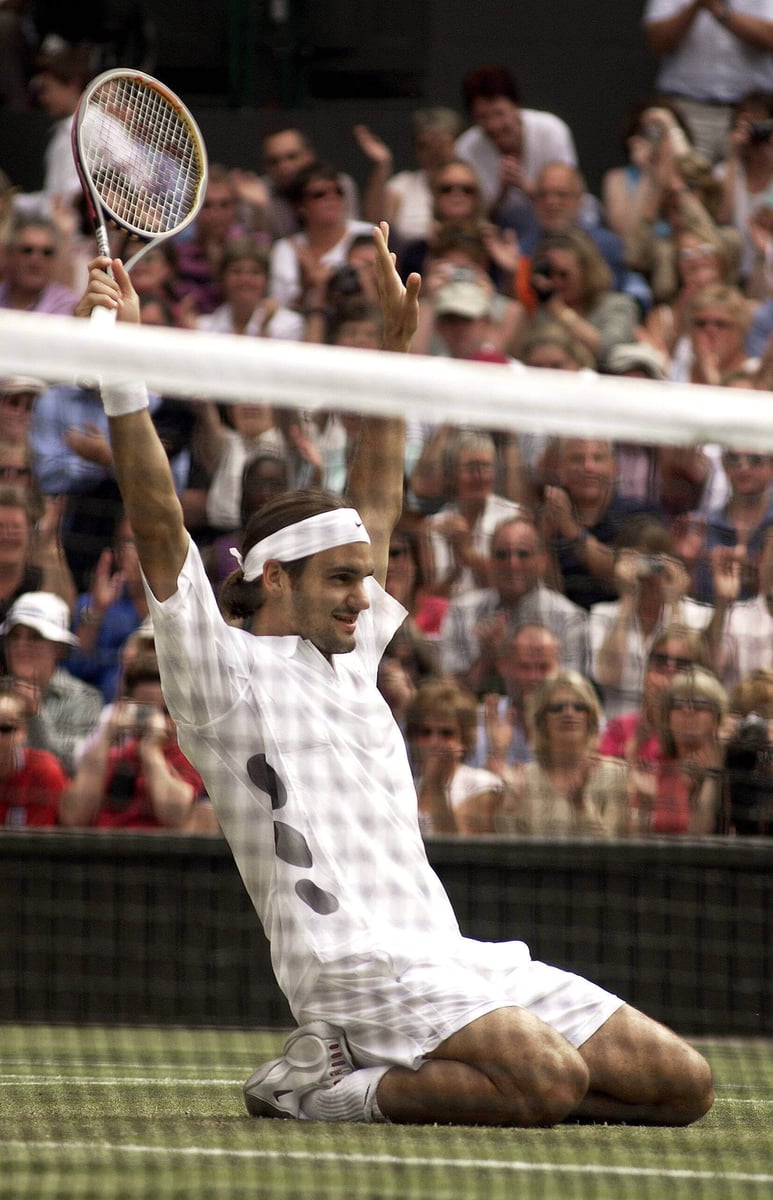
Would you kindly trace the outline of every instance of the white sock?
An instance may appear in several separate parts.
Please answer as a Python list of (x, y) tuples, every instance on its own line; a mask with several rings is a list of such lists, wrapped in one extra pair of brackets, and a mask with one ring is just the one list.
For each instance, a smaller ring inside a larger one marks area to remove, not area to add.
[(376, 1099), (377, 1087), (384, 1074), (390, 1069), (387, 1065), (357, 1070), (342, 1078), (331, 1087), (314, 1089), (305, 1096), (301, 1105), (301, 1115), (308, 1119), (334, 1122), (343, 1121), (372, 1123), (386, 1120), (378, 1106)]

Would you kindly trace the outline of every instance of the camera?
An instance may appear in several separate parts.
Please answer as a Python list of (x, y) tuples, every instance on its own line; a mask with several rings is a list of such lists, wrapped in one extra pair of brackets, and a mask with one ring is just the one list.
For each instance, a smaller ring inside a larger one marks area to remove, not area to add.
[(666, 131), (665, 127), (661, 122), (653, 120), (647, 123), (642, 130), (642, 134), (646, 141), (653, 146), (657, 145), (663, 138)]
[(555, 289), (553, 283), (544, 281), (552, 281), (553, 272), (552, 265), (549, 260), (539, 260), (533, 264), (530, 284), (541, 304), (547, 301), (554, 295)]
[(153, 704), (136, 704), (134, 708), (134, 728), (138, 736), (142, 734), (148, 724), (155, 715), (157, 710)]
[(643, 555), (639, 571), (640, 577), (650, 577), (664, 573), (666, 569), (666, 565), (661, 556), (657, 555)]
[(773, 134), (773, 119), (749, 120), (750, 140), (752, 144), (766, 142)]
[(743, 716), (726, 747), (725, 766), (727, 777), (730, 809), (729, 817), (738, 835), (770, 834), (773, 829), (773, 752), (768, 733), (768, 720), (753, 712)]
[(362, 288), (357, 270), (349, 265), (343, 265), (334, 271), (329, 278), (327, 289), (329, 293), (335, 293), (342, 296), (353, 296), (361, 294)]

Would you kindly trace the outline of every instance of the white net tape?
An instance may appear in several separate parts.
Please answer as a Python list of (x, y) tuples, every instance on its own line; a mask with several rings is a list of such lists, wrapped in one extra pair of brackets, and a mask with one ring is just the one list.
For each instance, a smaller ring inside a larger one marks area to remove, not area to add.
[(403, 415), (418, 420), (523, 432), (605, 438), (628, 442), (681, 445), (707, 443), (773, 451), (773, 410), (768, 392), (599, 376), (591, 372), (576, 373), (466, 362), (446, 358), (391, 354), (220, 334), (117, 325), (107, 328), (69, 317), (0, 312), (0, 375), (27, 374), (62, 383), (100, 379), (106, 382), (143, 378), (150, 388), (166, 395), (233, 402), (266, 403), (312, 410), (322, 408), (388, 416)]

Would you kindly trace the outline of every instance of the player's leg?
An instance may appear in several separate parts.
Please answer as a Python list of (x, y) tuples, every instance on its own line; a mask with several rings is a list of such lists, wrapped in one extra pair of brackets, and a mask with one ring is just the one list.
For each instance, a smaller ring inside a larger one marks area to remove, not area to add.
[(383, 1115), (394, 1122), (505, 1125), (524, 1127), (554, 1125), (576, 1109), (588, 1086), (588, 1071), (580, 1055), (562, 1036), (523, 1009), (506, 1006), (478, 1018), (445, 1040), (416, 1071), (394, 1066), (382, 1077), (377, 1090), (377, 1104)]
[(626, 1004), (613, 1014), (578, 1050), (587, 1065), (590, 1079), (588, 1091), (574, 1114), (584, 1119), (641, 1124), (686, 1125), (698, 1119), (708, 1111), (713, 1101), (713, 1087), (710, 1067), (700, 1054), (670, 1030)]

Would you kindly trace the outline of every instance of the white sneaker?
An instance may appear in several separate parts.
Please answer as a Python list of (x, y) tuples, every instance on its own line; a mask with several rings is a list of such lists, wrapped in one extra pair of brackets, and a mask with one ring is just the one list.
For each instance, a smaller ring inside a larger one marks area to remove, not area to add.
[(244, 1098), (248, 1113), (254, 1117), (299, 1118), (302, 1099), (311, 1090), (331, 1087), (343, 1077), (351, 1073), (354, 1067), (341, 1029), (320, 1020), (300, 1027), (287, 1040), (281, 1057), (259, 1067), (244, 1084)]

